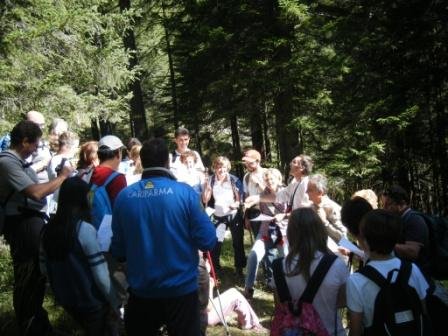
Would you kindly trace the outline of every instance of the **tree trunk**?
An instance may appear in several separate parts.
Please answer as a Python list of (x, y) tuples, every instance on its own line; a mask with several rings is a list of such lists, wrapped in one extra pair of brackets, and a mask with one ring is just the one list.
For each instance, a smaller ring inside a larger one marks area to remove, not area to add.
[[(231, 117), (230, 120), (232, 142), (234, 157), (232, 158), (236, 161), (239, 161), (242, 153), (238, 128), (238, 122), (236, 113), (234, 112)], [(236, 172), (237, 175), (241, 177), (243, 176), (243, 172), (244, 170), (241, 164), (237, 164), (235, 168)]]
[[(130, 123), (132, 136), (141, 139), (146, 139), (148, 135), (148, 130), (141, 86), (141, 80), (136, 77), (130, 85), (130, 89), (133, 93), (130, 103)], [(137, 51), (134, 32), (132, 28), (125, 32), (123, 40), (125, 48), (132, 52), (129, 62), (129, 68), (131, 69), (135, 68), (138, 64)], [(120, 11), (129, 10), (131, 6), (131, 0), (119, 0)]]
[(162, 5), (163, 23), (166, 46), (166, 50), (168, 58), (170, 78), (170, 82), (171, 94), (173, 110), (173, 125), (176, 130), (179, 126), (179, 119), (178, 106), (177, 97), (176, 82), (174, 69), (173, 58), (173, 53), (169, 37), (169, 33), (167, 25), (167, 21), (165, 9), (165, 4), (162, 0)]
[(275, 96), (274, 103), (275, 127), (278, 141), (280, 165), (283, 168), (287, 166), (292, 158), (300, 153), (298, 151), (299, 147), (298, 138), (298, 131), (292, 127), (288, 127), (293, 115), (293, 109), (292, 96), (288, 89), (287, 89)]

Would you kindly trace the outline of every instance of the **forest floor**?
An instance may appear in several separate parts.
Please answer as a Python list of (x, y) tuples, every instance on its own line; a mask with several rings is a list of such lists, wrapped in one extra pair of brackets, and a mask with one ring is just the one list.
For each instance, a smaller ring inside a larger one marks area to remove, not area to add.
[[(0, 335), (5, 336), (13, 336), (18, 335), (12, 304), (12, 275), (13, 271), (7, 248), (0, 241)], [(66, 314), (62, 308), (55, 303), (51, 294), (47, 294), (45, 299), (44, 306), (49, 313), (50, 321), (55, 328), (68, 336), (76, 336), (83, 334), (75, 322)], [(226, 239), (222, 252), (222, 267), (220, 292), (222, 293), (229, 288), (235, 287), (242, 292), (244, 288), (244, 278), (236, 276), (233, 266), (233, 253), (230, 239)], [(269, 329), (274, 307), (273, 295), (271, 290), (262, 286), (261, 282), (255, 286), (254, 298), (251, 302), (252, 307), (259, 317), (262, 324), (265, 328)], [(249, 330), (242, 330), (238, 328), (236, 317), (228, 319), (229, 333), (233, 336), (239, 336), (268, 335), (268, 331), (265, 333), (256, 333)], [(207, 329), (207, 335), (211, 336), (226, 335), (225, 329), (221, 324)], [(245, 231), (245, 244), (247, 255), (251, 249), (248, 231)], [(260, 270), (260, 280), (262, 275)]]

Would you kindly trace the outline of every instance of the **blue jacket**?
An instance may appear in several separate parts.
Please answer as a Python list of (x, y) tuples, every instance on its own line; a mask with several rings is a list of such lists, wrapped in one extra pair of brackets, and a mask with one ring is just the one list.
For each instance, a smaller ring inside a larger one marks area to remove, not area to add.
[(127, 260), (127, 276), (131, 292), (139, 297), (152, 298), (163, 298), (181, 296), (197, 290), (197, 280), (198, 250), (211, 250), (216, 242), (216, 234), (215, 229), (202, 207), (197, 193), (187, 184), (177, 182), (168, 170), (162, 168), (152, 171), (143, 173), (142, 180), (122, 190), (116, 198), (113, 212), (112, 227), (113, 234), (111, 246), (111, 254), (118, 259)]

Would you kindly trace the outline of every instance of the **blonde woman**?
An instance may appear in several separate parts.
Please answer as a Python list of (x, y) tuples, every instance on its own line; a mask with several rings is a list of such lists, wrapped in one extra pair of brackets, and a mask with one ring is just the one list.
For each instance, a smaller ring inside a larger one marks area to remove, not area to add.
[(220, 271), (220, 256), (222, 243), (224, 239), (225, 230), (229, 227), (232, 237), (232, 242), (234, 253), (234, 264), (237, 274), (242, 276), (242, 270), (246, 265), (246, 259), (243, 240), (244, 236), (244, 231), (241, 211), (239, 211), (242, 194), (242, 185), (240, 180), (235, 176), (229, 173), (231, 166), (229, 159), (223, 156), (218, 156), (213, 162), (212, 167), (214, 174), (205, 180), (202, 198), (205, 205), (214, 208), (213, 219), (217, 232), (218, 242), (211, 254), (213, 263), (216, 270)]
[[(257, 273), (259, 263), (265, 258), (265, 274), (267, 283), (270, 284), (272, 273), (271, 261), (276, 254), (282, 256), (283, 252), (284, 241), (283, 236), (286, 236), (286, 221), (283, 221), (287, 207), (287, 203), (265, 202), (260, 204), (260, 210), (262, 214), (275, 218), (271, 221), (265, 221), (261, 222), (260, 228), (251, 251), (248, 257), (248, 261), (246, 270), (245, 291), (244, 293), (247, 298), (252, 298), (254, 290), (253, 289)], [(263, 177), (266, 187), (260, 196), (263, 197), (270, 194), (274, 194), (283, 188), (282, 183), (282, 176), (279, 170), (272, 168), (264, 170)]]

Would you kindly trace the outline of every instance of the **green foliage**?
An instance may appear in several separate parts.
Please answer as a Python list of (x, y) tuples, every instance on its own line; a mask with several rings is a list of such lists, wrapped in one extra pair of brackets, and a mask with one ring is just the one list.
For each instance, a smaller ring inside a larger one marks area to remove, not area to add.
[(20, 118), (20, 114), (32, 109), (40, 110), (48, 117), (62, 116), (70, 122), (74, 130), (80, 130), (90, 125), (91, 120), (99, 119), (117, 122), (126, 116), (130, 95), (125, 91), (129, 82), (136, 76), (135, 71), (128, 70), (129, 54), (122, 46), (122, 33), (129, 25), (129, 13), (122, 14), (109, 9), (110, 1), (101, 0), (77, 1), (59, 1), (31, 0), (24, 3), (13, 4), (7, 1), (1, 5), (1, 41), (2, 50), (0, 82), (0, 109), (3, 119), (9, 121), (1, 126), (3, 131), (10, 128)]
[(0, 237), (0, 293), (3, 293), (11, 289), (13, 282), (13, 275), (12, 264), (11, 260), (9, 256), (9, 248), (6, 246), (2, 237)]

